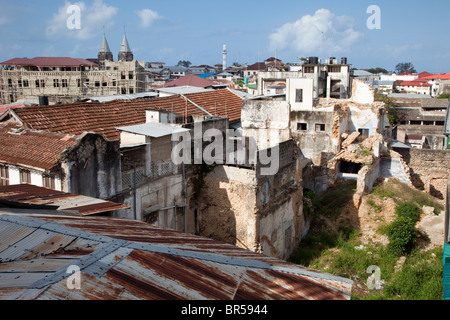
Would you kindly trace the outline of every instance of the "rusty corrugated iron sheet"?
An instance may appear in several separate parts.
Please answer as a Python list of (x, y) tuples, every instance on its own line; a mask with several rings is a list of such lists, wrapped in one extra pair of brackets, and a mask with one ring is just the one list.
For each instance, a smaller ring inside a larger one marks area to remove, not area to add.
[[(0, 230), (9, 230), (9, 232), (0, 232), (0, 243), (4, 244), (0, 250), (0, 258), (4, 263), (0, 264), (0, 299), (51, 300), (55, 299), (73, 300), (273, 300), (346, 300), (350, 298), (352, 281), (255, 253), (216, 241), (174, 231), (154, 227), (141, 222), (95, 217), (44, 215), (20, 215), (2, 214), (0, 208)], [(80, 268), (80, 290), (72, 289), (67, 286), (67, 268), (74, 265)], [(13, 238), (8, 233), (13, 231), (12, 225), (19, 229), (27, 228), (27, 232), (22, 232), (22, 237)]]
[(15, 203), (24, 205), (37, 206), (47, 206), (54, 207), (58, 210), (72, 211), (76, 211), (81, 215), (85, 216), (98, 214), (123, 209), (127, 209), (130, 207), (125, 205), (85, 196), (72, 194), (32, 185), (21, 184), (21, 185), (0, 186), (0, 200), (7, 204)]

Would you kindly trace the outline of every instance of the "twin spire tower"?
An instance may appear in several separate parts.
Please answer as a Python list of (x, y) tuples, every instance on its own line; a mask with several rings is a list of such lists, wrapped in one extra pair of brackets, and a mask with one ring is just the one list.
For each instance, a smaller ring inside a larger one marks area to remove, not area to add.
[[(102, 43), (100, 50), (98, 54), (99, 66), (101, 70), (105, 68), (105, 61), (114, 61), (114, 58), (105, 35), (104, 35)], [(134, 60), (134, 56), (131, 50), (125, 33), (124, 35), (122, 43), (120, 50), (118, 54), (118, 61), (127, 62)]]

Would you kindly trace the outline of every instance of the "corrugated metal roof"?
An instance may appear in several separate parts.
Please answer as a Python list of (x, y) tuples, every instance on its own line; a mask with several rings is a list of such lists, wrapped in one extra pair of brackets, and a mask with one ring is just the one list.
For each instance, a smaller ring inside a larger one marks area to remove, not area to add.
[(162, 88), (156, 90), (159, 92), (174, 94), (187, 94), (205, 92), (211, 91), (214, 89), (205, 89), (200, 87), (190, 86), (186, 85), (188, 86), (178, 86), (176, 87)]
[(0, 202), (7, 203), (36, 206), (47, 206), (56, 207), (57, 210), (72, 211), (76, 211), (81, 215), (91, 215), (129, 208), (128, 206), (121, 204), (90, 197), (81, 195), (77, 195), (31, 185), (22, 184), (18, 185), (0, 186)]
[[(30, 216), (3, 214), (0, 208), (0, 230), (10, 230), (0, 233), (0, 243), (5, 244), (0, 251), (0, 256), (8, 259), (0, 268), (0, 299), (73, 300), (176, 300), (180, 299), (197, 300), (349, 300), (352, 284), (351, 280), (316, 271), (209, 239), (155, 227), (141, 222), (95, 217), (85, 217), (46, 215), (34, 215)], [(67, 287), (68, 267), (74, 265), (80, 268), (80, 290)], [(16, 229), (25, 228), (26, 232), (12, 239), (11, 234), (13, 225)]]
[(135, 134), (147, 136), (154, 138), (158, 138), (171, 135), (176, 133), (187, 132), (190, 130), (174, 126), (157, 123), (146, 123), (143, 124), (132, 126), (116, 128), (118, 130)]
[(131, 100), (145, 98), (158, 97), (158, 93), (152, 92), (145, 92), (141, 93), (131, 94), (118, 95), (102, 96), (94, 97), (90, 97), (84, 100), (86, 100), (97, 101), (102, 103), (104, 102), (108, 102), (118, 100)]

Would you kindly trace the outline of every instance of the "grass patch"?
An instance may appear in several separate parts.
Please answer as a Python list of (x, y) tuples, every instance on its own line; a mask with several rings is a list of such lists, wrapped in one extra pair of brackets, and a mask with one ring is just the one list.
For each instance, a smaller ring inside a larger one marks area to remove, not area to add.
[(422, 191), (416, 189), (395, 179), (390, 179), (387, 183), (383, 183), (375, 186), (370, 194), (377, 196), (381, 199), (389, 198), (393, 198), (402, 201), (408, 201), (414, 203), (420, 207), (427, 206), (434, 207), (437, 213), (441, 212), (445, 209), (442, 203), (432, 196)]
[(376, 203), (373, 199), (369, 199), (367, 202), (367, 203), (370, 207), (371, 208), (377, 213), (379, 213), (383, 211), (383, 206)]
[[(352, 199), (352, 185), (340, 185), (319, 196), (311, 194), (315, 213), (309, 234), (304, 238), (296, 252), (292, 256), (289, 261), (311, 268), (339, 276), (349, 278), (355, 281), (355, 286), (352, 292), (352, 300), (442, 300), (443, 296), (442, 278), (443, 274), (442, 256), (444, 251), (441, 247), (427, 252), (414, 247), (416, 236), (415, 222), (419, 220), (421, 212), (421, 206), (425, 203), (433, 204), (436, 208), (440, 208), (441, 204), (431, 197), (398, 182), (389, 182), (377, 186), (371, 194), (375, 195), (381, 198), (393, 196), (396, 202), (396, 218), (392, 224), (382, 223), (376, 232), (388, 235), (390, 242), (387, 246), (376, 244), (369, 246), (361, 246), (358, 231), (342, 223), (337, 227), (338, 232), (332, 233), (324, 227), (324, 218), (332, 216), (338, 218), (346, 204)], [(367, 281), (370, 275), (366, 272), (370, 266), (378, 266), (381, 271), (381, 280), (386, 281), (383, 290), (368, 290)], [(406, 257), (406, 261), (402, 267), (401, 271), (396, 272), (396, 267), (400, 256)], [(374, 201), (368, 205), (375, 210), (383, 209)]]
[(442, 278), (443, 274), (442, 256), (443, 254), (442, 249), (437, 249), (427, 252), (415, 249), (413, 253), (409, 255), (401, 272), (396, 273), (387, 284), (383, 292), (385, 299), (398, 300), (442, 300), (443, 296)]

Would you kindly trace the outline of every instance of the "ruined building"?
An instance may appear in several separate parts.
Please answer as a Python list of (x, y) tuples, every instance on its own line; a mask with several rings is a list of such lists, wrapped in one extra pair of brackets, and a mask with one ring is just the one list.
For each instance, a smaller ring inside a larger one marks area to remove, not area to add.
[[(374, 92), (368, 84), (359, 80), (354, 80), (352, 86), (352, 94), (350, 99), (336, 99), (326, 98), (312, 99), (312, 82), (306, 82), (302, 80), (291, 80), (290, 85), (293, 98), (303, 93), (302, 103), (294, 102), (291, 114), (291, 129), (293, 138), (298, 144), (302, 154), (303, 170), (303, 188), (311, 190), (321, 194), (340, 179), (357, 181), (357, 195), (361, 195), (365, 190), (370, 190), (379, 177), (395, 177), (404, 183), (411, 184), (409, 169), (401, 156), (390, 148), (391, 128), (383, 102), (374, 101)], [(304, 99), (305, 95), (309, 98)]]
[(0, 104), (7, 104), (22, 100), (32, 104), (45, 104), (68, 103), (95, 96), (107, 96), (111, 95), (141, 93), (145, 91), (145, 72), (144, 63), (134, 60), (127, 38), (124, 36), (123, 43), (119, 53), (119, 60), (115, 62), (107, 40), (104, 36), (98, 55), (98, 65), (96, 60), (79, 59), (64, 57), (37, 57), (32, 59), (16, 58), (0, 63)]

